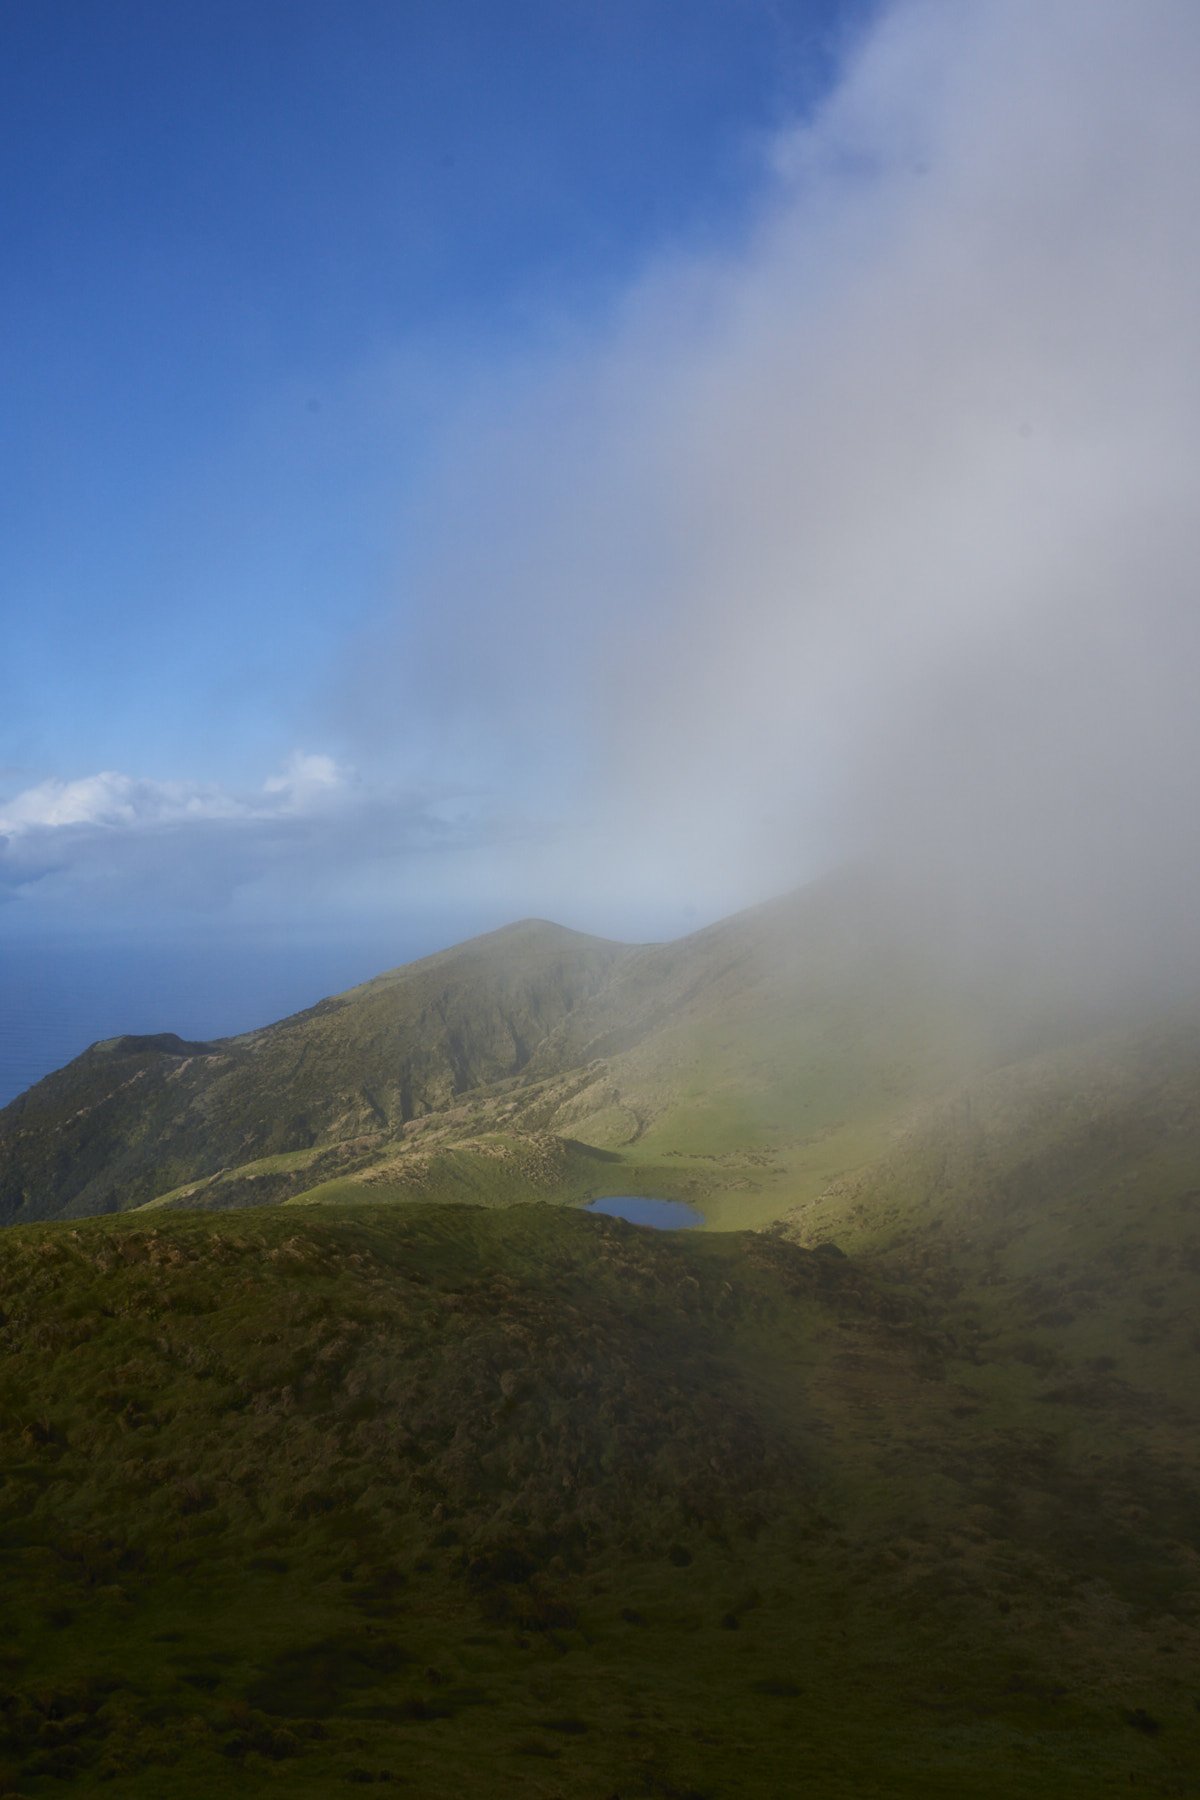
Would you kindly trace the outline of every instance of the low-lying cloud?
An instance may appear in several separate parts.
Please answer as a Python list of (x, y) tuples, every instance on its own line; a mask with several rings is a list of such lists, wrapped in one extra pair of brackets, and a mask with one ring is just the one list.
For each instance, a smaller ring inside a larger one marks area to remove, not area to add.
[(388, 886), (396, 862), (416, 863), (487, 835), (469, 795), (370, 788), (328, 755), (296, 752), (281, 770), (252, 791), (235, 792), (210, 783), (136, 778), (113, 770), (69, 780), (48, 778), (0, 802), (0, 897), (36, 899), (42, 915), (61, 902), (77, 910), (82, 899), (112, 911), (211, 910), (259, 887), (267, 913), (281, 916), (299, 906), (315, 914), (324, 906), (344, 909), (375, 867), (377, 901)]
[(760, 208), (736, 251), (662, 259), (598, 340), (570, 343), (480, 390), (446, 436), (439, 472), (405, 514), (401, 624), (360, 648), (341, 701), (365, 754), (491, 774), (497, 787), (557, 826), (527, 871), (547, 894), (693, 896), (703, 908), (754, 897), (854, 853), (887, 854), (903, 879), (1016, 931), (1103, 946), (1160, 932), (1185, 940), (1200, 856), (1191, 791), (1200, 762), (1195, 571), (1200, 564), (1200, 338), (1200, 12), (1184, 0), (904, 0), (881, 13), (819, 115), (770, 146)]
[(329, 756), (295, 752), (280, 772), (267, 779), (257, 793), (239, 795), (210, 783), (142, 778), (111, 770), (68, 780), (50, 777), (0, 802), (0, 834), (12, 849), (16, 840), (47, 841), (60, 834), (151, 832), (162, 828), (216, 821), (260, 821), (321, 812), (341, 802), (354, 778)]

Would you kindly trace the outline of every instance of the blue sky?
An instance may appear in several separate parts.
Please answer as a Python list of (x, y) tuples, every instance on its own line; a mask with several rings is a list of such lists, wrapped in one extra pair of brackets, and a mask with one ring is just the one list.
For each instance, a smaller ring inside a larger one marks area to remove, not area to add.
[[(666, 246), (712, 247), (738, 239), (757, 200), (765, 141), (829, 88), (862, 0), (517, 0), (517, 4), (290, 0), (43, 3), (5, 10), (0, 68), (0, 156), (5, 167), (0, 362), (8, 425), (0, 452), (0, 572), (5, 646), (0, 802), (52, 780), (70, 784), (101, 774), (256, 791), (298, 753), (362, 762), (327, 679), (353, 632), (384, 612), (400, 626), (429, 602), (402, 582), (404, 512), (448, 407), (552, 341), (604, 321), (644, 264)], [(71, 909), (70, 881), (42, 880), (38, 906)], [(421, 744), (422, 782), (440, 749)]]
[[(755, 142), (825, 79), (838, 8), (725, 3), (359, 4), (48, 4), (6, 10), (0, 98), (7, 194), (2, 331), (7, 409), (3, 586), (14, 692), (8, 696), (6, 764), (72, 776), (110, 765), (153, 776), (246, 779), (249, 764), (290, 749), (314, 674), (350, 620), (377, 602), (390, 519), (421, 456), (435, 385), (519, 349), (557, 317), (595, 314), (661, 241), (735, 232), (757, 175)], [(380, 403), (372, 408), (362, 388), (393, 357), (419, 366)]]
[(1200, 751), (1179, 672), (1195, 665), (1184, 573), (1194, 565), (1196, 425), (1200, 21), (1180, 0), (593, 0), (38, 2), (0, 21), (0, 371), (8, 428), (0, 439), (0, 940), (38, 931), (355, 928), (413, 912), (496, 919), (532, 910), (612, 932), (671, 929), (783, 887), (882, 836), (965, 882), (1048, 867), (1047, 895), (1098, 869), (1117, 832), (1154, 868)]

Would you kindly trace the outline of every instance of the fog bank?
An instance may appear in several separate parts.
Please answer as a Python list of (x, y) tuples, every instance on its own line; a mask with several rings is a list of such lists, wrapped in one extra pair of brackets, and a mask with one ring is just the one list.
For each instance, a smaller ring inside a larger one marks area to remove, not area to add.
[(601, 335), (559, 333), (554, 350), (481, 385), (445, 433), (438, 470), (398, 523), (397, 588), (405, 622), (359, 643), (337, 707), (364, 754), (465, 781), (486, 766), (501, 806), (540, 824), (489, 850), (491, 872), (568, 913), (578, 896), (671, 896), (714, 912), (853, 857), (887, 858), (905, 889), (932, 893), (963, 928), (1091, 961), (1192, 958), (1191, 894), (1200, 866), (1192, 787), (1200, 759), (1200, 712), (1195, 705), (1200, 343), (1200, 14), (1185, 0), (911, 0), (886, 9), (849, 58), (845, 78), (816, 118), (766, 146), (762, 205), (740, 244), (705, 258), (661, 258)]

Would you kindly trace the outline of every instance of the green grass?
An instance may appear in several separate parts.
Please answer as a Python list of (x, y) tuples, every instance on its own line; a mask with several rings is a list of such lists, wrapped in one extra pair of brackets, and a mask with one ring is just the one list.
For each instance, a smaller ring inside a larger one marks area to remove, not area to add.
[(16, 1229), (0, 1238), (1, 1588), (6, 1633), (0, 1792), (202, 1796), (225, 1791), (326, 1795), (371, 1781), (421, 1794), (741, 1794), (1062, 1796), (1178, 1791), (1197, 1754), (1194, 1417), (1129, 1405), (1122, 1393), (1046, 1402), (1048, 1373), (1002, 1345), (974, 1342), (907, 1287), (771, 1236), (649, 1233), (556, 1206), (450, 1207), (419, 1204), (183, 1215)]

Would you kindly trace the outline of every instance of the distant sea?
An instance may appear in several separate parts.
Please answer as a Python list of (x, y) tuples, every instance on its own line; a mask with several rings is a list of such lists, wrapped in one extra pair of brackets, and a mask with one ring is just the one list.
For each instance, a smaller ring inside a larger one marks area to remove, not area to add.
[(310, 1006), (319, 1000), (455, 940), (459, 930), (453, 924), (440, 933), (427, 927), (416, 939), (345, 943), (212, 941), (179, 943), (0, 941), (0, 1107), (94, 1042), (121, 1034), (173, 1031), (186, 1038), (205, 1039), (249, 1030)]

